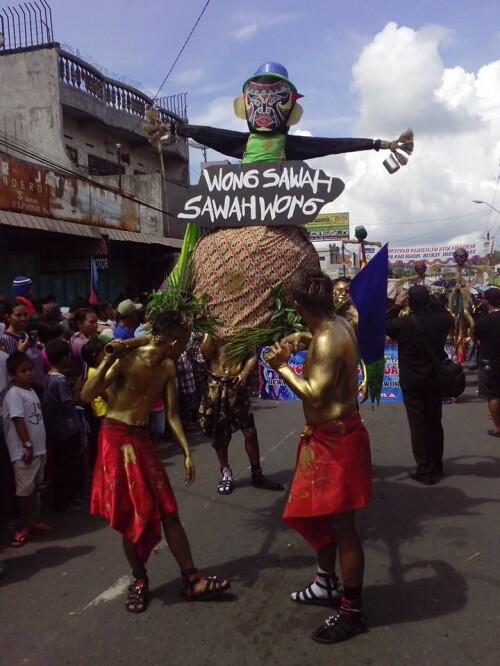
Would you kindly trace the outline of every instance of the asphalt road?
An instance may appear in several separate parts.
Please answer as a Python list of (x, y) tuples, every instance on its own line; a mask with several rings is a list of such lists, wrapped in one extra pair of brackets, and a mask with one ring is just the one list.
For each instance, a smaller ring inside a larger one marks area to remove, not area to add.
[[(470, 388), (460, 404), (445, 405), (446, 456), (444, 481), (435, 487), (422, 487), (406, 476), (412, 465), (407, 424), (402, 406), (362, 407), (362, 412), (371, 436), (374, 465), (375, 497), (372, 506), (358, 517), (366, 548), (365, 607), (371, 628), (368, 633), (340, 646), (322, 646), (310, 641), (309, 634), (325, 618), (325, 609), (297, 606), (290, 601), (289, 593), (309, 582), (314, 570), (314, 557), (300, 537), (280, 523), (286, 495), (252, 489), (240, 434), (231, 444), (232, 465), (239, 482), (231, 497), (216, 496), (218, 476), (213, 450), (201, 436), (191, 438), (199, 478), (191, 490), (183, 488), (181, 457), (173, 446), (167, 450), (166, 462), (197, 562), (204, 570), (232, 578), (233, 593), (226, 601), (187, 603), (180, 598), (178, 570), (167, 548), (160, 548), (150, 559), (152, 598), (148, 611), (136, 617), (123, 610), (128, 570), (121, 553), (119, 537), (99, 519), (85, 515), (49, 516), (57, 530), (50, 538), (34, 540), (21, 550), (3, 548), (0, 558), (7, 561), (8, 572), (0, 582), (0, 663), (8, 665), (132, 665), (139, 664), (243, 666), (266, 664), (296, 666), (337, 663), (359, 666), (497, 664), (500, 627), (499, 591), (500, 581), (498, 516), (500, 496), (500, 442), (487, 436), (486, 407)], [(300, 403), (255, 403), (265, 471), (287, 485), (292, 473), (298, 434), (303, 422)]]

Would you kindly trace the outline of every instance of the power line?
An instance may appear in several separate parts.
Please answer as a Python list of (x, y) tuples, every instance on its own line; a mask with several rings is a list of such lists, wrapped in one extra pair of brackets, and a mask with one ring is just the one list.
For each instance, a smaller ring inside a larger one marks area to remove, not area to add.
[[(47, 159), (41, 155), (24, 148), (20, 142), (18, 146), (15, 145), (16, 141), (9, 143), (6, 137), (0, 137), (0, 143), (20, 154), (31, 158), (38, 161), (41, 165), (46, 166), (63, 175), (74, 177), (95, 186), (118, 195), (137, 204), (166, 215), (177, 220), (177, 216), (164, 209), (143, 201), (131, 195), (92, 179), (72, 170), (65, 166)], [(189, 187), (180, 181), (169, 180), (182, 187)]]
[(153, 98), (153, 101), (155, 101), (176, 65), (185, 49), (191, 37), (208, 7), (210, 0), (207, 0), (201, 12), (195, 22), (192, 28), (184, 42), (173, 63), (164, 78), (156, 94)]
[[(156, 101), (160, 93), (179, 60), (183, 53), (192, 36), (203, 16), (208, 7), (210, 0), (206, 0), (206, 2), (203, 8), (191, 29), (182, 46), (168, 71), (161, 83), (155, 95), (152, 99), (153, 103)], [(142, 121), (140, 120), (136, 123), (135, 130)]]
[[(402, 240), (395, 240), (394, 243), (406, 244), (415, 241), (419, 241), (420, 239), (428, 237), (428, 233), (420, 234), (406, 238)], [(472, 222), (477, 221), (486, 213), (479, 213), (474, 216), (469, 216), (469, 219), (465, 220), (458, 224), (459, 228), (460, 227), (465, 224), (469, 224)]]
[[(489, 213), (488, 218), (485, 222), (483, 229), (482, 236), (486, 235), (491, 220), (491, 216), (494, 211), (494, 209), (490, 207), (489, 209)], [(496, 181), (496, 183), (492, 202), (492, 206), (494, 206), (500, 181), (500, 170), (499, 172)], [(496, 224), (495, 227), (496, 229)]]
[(380, 222), (375, 224), (369, 225), (374, 227), (389, 226), (394, 226), (422, 224), (431, 224), (437, 222), (449, 220), (453, 221), (459, 219), (470, 217), (475, 217), (485, 215), (488, 213), (486, 211), (481, 213), (470, 213), (459, 215), (454, 215), (440, 218), (436, 218), (424, 220), (419, 220), (403, 222)]

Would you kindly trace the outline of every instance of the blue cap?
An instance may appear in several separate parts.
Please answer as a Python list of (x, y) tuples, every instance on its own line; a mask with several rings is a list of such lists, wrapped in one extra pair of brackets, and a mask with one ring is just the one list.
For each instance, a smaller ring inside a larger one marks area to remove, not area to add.
[(252, 76), (247, 79), (243, 85), (243, 91), (244, 91), (249, 81), (262, 76), (271, 76), (277, 79), (283, 80), (289, 83), (293, 90), (297, 92), (296, 86), (289, 80), (287, 68), (279, 63), (270, 61), (261, 65)]
[(288, 72), (285, 66), (279, 63), (275, 62), (269, 62), (260, 66), (255, 72), (254, 76), (261, 75), (272, 74), (276, 74), (283, 78), (288, 79)]
[(12, 297), (19, 296), (23, 296), (29, 291), (33, 284), (31, 278), (23, 276), (17, 276), (12, 283)]

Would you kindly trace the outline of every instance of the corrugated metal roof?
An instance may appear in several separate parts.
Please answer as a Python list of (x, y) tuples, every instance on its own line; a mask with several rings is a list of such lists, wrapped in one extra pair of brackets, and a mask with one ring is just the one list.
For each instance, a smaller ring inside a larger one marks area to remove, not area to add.
[(98, 239), (102, 238), (97, 228), (76, 223), (47, 218), (15, 212), (0, 210), (0, 224), (42, 231), (46, 231)]
[(150, 244), (158, 244), (178, 248), (182, 246), (182, 239), (167, 238), (151, 234), (147, 234), (127, 231), (119, 229), (100, 229), (102, 235), (106, 235), (110, 240), (114, 240), (130, 242), (134, 242)]
[(178, 239), (127, 231), (119, 229), (111, 229), (100, 227), (95, 227), (66, 221), (9, 211), (0, 210), (0, 224), (23, 228), (78, 236), (97, 239), (107, 236), (110, 240), (115, 241), (135, 242), (145, 244), (156, 244), (176, 248), (181, 248), (182, 240)]

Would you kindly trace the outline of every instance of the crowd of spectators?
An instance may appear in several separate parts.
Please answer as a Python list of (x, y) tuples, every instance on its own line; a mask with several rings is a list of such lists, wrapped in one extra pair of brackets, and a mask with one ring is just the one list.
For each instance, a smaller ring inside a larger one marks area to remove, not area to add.
[[(96, 454), (100, 422), (106, 414), (107, 406), (104, 398), (98, 398), (90, 405), (84, 405), (80, 399), (80, 391), (86, 378), (94, 372), (103, 357), (105, 344), (114, 339), (125, 340), (148, 333), (144, 302), (123, 297), (115, 306), (107, 301), (90, 305), (84, 298), (77, 298), (69, 308), (62, 308), (52, 295), (39, 302), (33, 295), (32, 281), (27, 277), (20, 276), (13, 281), (11, 299), (0, 299), (0, 524), (6, 525), (12, 534), (11, 545), (17, 547), (23, 546), (34, 532), (52, 530), (39, 516), (44, 506), (61, 512), (80, 512), (84, 507)], [(185, 429), (195, 428), (197, 407), (203, 390), (204, 372), (200, 367), (199, 340), (193, 335), (190, 346), (178, 361), (178, 381)], [(150, 427), (157, 441), (164, 440), (166, 435), (165, 406), (159, 400), (151, 416)]]

